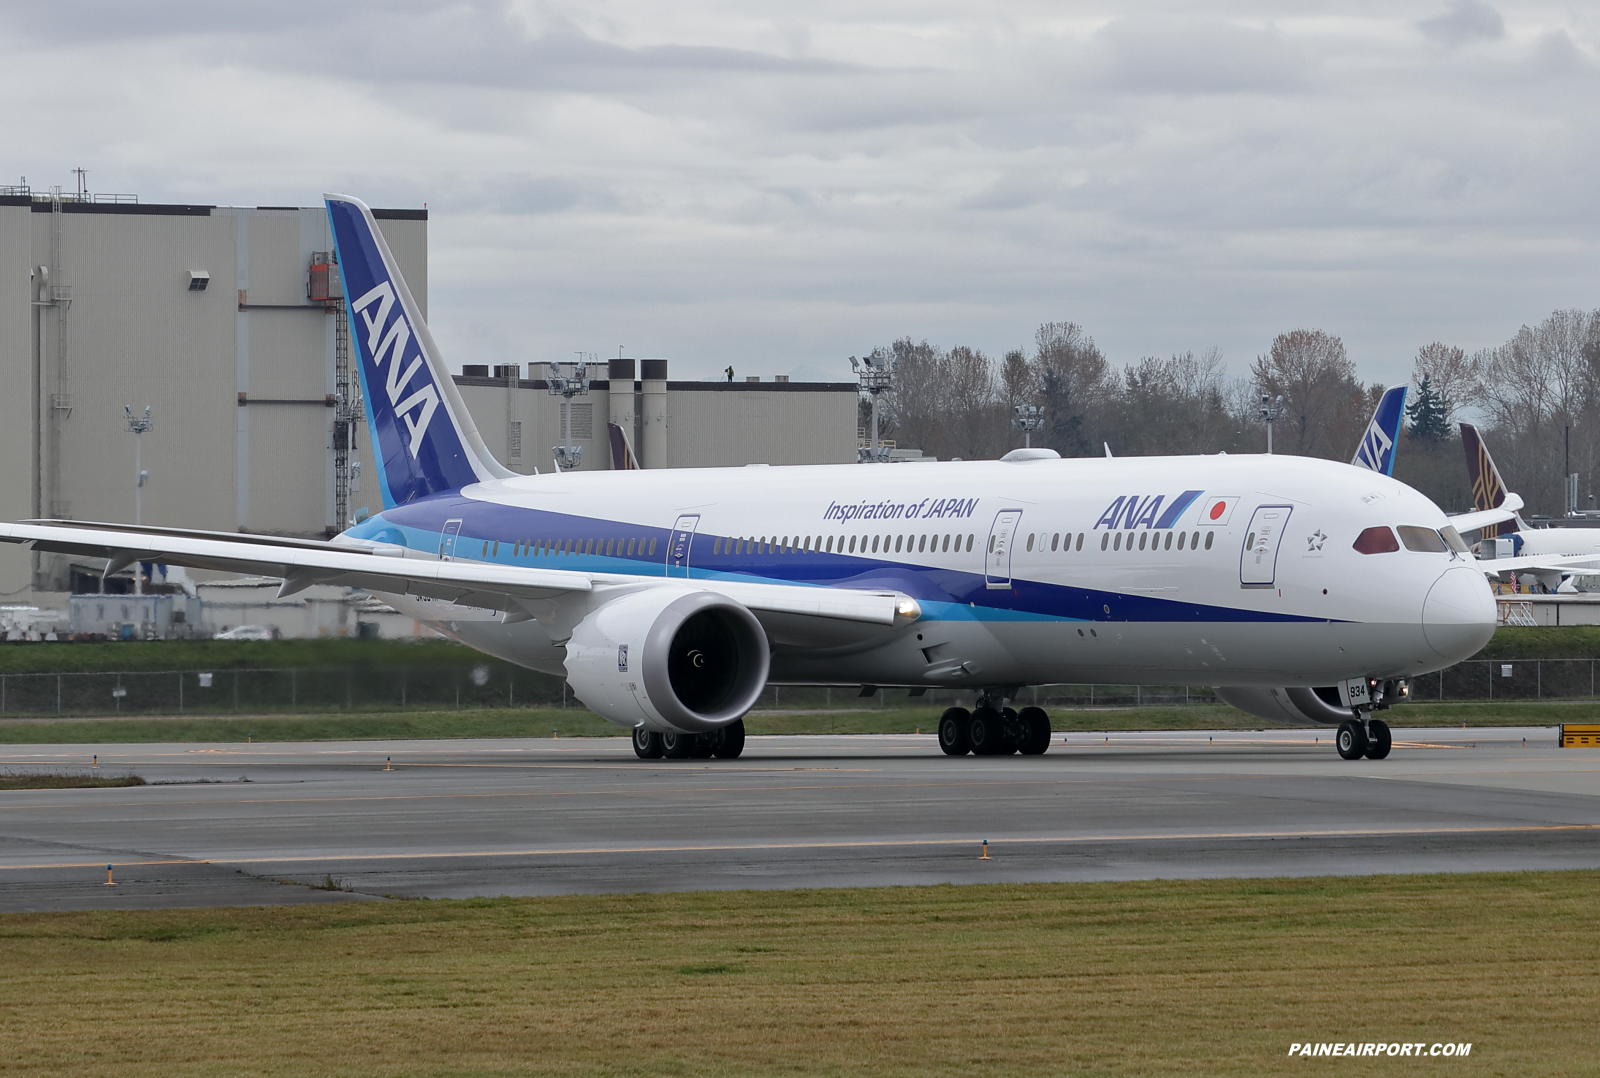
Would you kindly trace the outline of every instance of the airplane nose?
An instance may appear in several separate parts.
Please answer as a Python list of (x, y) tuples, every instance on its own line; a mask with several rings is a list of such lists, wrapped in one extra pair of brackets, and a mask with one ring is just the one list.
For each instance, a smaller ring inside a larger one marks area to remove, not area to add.
[(1493, 636), (1497, 620), (1494, 597), (1483, 574), (1475, 569), (1456, 565), (1444, 572), (1427, 593), (1422, 612), (1423, 633), (1430, 646), (1441, 656), (1452, 661), (1461, 661), (1478, 652)]

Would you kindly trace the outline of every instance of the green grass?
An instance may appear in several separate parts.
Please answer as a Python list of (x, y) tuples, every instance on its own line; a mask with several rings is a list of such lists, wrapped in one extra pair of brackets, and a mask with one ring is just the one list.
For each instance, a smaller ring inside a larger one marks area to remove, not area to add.
[(1308, 1041), (1472, 1043), (1467, 1059), (1354, 1058), (1331, 1064), (1342, 1075), (1595, 1074), (1592, 1002), (1600, 996), (1600, 936), (1591, 925), (1597, 872), (623, 895), (222, 909), (0, 915), (1, 1073), (146, 1076), (279, 1075), (1275, 1075), (1330, 1063), (1286, 1060), (1290, 1044)]
[(0, 772), (0, 790), (84, 789), (89, 788), (115, 788), (147, 785), (146, 780), (136, 775), (104, 776), (92, 773), (71, 774), (44, 772)]
[[(196, 742), (254, 742), (535, 737), (626, 737), (627, 731), (582, 708), (561, 709), (465, 709), (461, 710), (112, 719), (0, 720), (0, 744), (83, 744)], [(1384, 717), (1395, 726), (1548, 726), (1566, 722), (1600, 722), (1600, 701), (1569, 702), (1540, 702), (1412, 704), (1393, 709)], [(1185, 707), (1143, 708), (1051, 709), (1050, 714), (1054, 731), (1213, 730), (1271, 730), (1263, 721), (1222, 705), (1194, 705)], [(756, 712), (746, 717), (747, 734), (861, 734), (933, 732), (941, 709), (904, 707), (875, 710), (823, 712)]]

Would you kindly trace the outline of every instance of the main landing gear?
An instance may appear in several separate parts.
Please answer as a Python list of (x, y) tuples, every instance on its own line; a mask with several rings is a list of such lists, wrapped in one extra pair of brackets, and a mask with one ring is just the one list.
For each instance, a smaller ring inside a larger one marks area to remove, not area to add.
[(632, 741), (635, 754), (642, 759), (670, 758), (675, 759), (704, 759), (714, 757), (732, 759), (741, 756), (745, 741), (745, 729), (741, 718), (729, 725), (710, 732), (697, 734), (666, 733), (650, 730), (642, 726), (633, 728)]
[(1368, 719), (1364, 722), (1356, 717), (1340, 723), (1336, 736), (1336, 745), (1339, 755), (1346, 760), (1355, 760), (1364, 757), (1375, 760), (1384, 759), (1389, 755), (1392, 747), (1392, 737), (1388, 726), (1383, 720)]
[(995, 708), (992, 704), (1000, 701), (986, 697), (979, 699), (979, 706), (971, 712), (959, 707), (947, 709), (941, 716), (938, 727), (939, 745), (945, 754), (955, 756), (971, 753), (980, 756), (1015, 754), (1036, 755), (1045, 753), (1050, 745), (1051, 728), (1047, 714), (1038, 707), (1024, 707), (1020, 712), (1008, 707)]

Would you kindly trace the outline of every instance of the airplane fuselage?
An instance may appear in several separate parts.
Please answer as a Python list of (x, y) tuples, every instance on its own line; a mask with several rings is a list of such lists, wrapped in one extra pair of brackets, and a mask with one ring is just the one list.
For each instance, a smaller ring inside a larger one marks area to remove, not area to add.
[[(1447, 529), (1446, 516), (1426, 497), (1392, 478), (1339, 463), (1283, 455), (1191, 457), (960, 462), (903, 466), (825, 466), (571, 473), (495, 480), (385, 510), (345, 533), (351, 539), (404, 547), (408, 557), (465, 559), (643, 578), (719, 579), (901, 592), (919, 601), (921, 619), (893, 630), (867, 627), (847, 642), (811, 639), (805, 619), (762, 618), (772, 644), (773, 682), (947, 687), (1099, 682), (1320, 687), (1353, 677), (1401, 678), (1441, 668), (1477, 652), (1494, 630), (1493, 598), (1477, 567), (1450, 549), (1359, 553), (1352, 545), (1366, 528)], [(534, 668), (561, 673), (568, 627), (557, 615), (507, 624), (501, 614), (395, 594), (388, 602), (471, 646)]]

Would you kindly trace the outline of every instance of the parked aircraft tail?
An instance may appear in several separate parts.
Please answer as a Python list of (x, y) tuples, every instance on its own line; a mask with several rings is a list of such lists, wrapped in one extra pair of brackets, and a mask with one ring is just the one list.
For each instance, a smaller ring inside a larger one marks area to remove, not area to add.
[(608, 424), (610, 443), (612, 455), (612, 469), (617, 470), (638, 470), (640, 466), (623, 429), (618, 424)]
[(378, 473), (385, 508), (493, 478), (506, 478), (513, 475), (493, 459), (471, 419), (369, 208), (357, 198), (328, 193), (325, 200), (341, 272), (352, 343), (355, 348), (367, 418), (380, 465)]
[(1385, 475), (1393, 475), (1396, 447), (1403, 418), (1407, 388), (1404, 384), (1387, 389), (1381, 398), (1351, 462), (1354, 466), (1367, 468)]
[[(1479, 511), (1500, 508), (1506, 500), (1508, 489), (1474, 425), (1462, 423), (1460, 427), (1474, 501), (1474, 509)], [(1514, 519), (1484, 527), (1482, 537), (1487, 538), (1518, 532), (1522, 526), (1520, 520)]]

